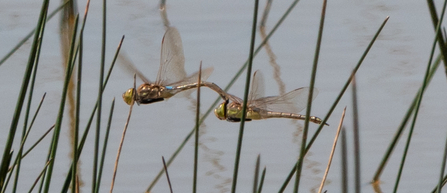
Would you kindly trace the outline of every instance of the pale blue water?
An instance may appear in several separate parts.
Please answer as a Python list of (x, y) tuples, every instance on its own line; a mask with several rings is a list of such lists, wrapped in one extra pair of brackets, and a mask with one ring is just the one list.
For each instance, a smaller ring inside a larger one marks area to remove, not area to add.
[[(323, 118), (372, 37), (387, 15), (390, 19), (357, 74), (361, 136), (362, 192), (374, 192), (369, 183), (395, 131), (422, 81), (433, 39), (433, 29), (425, 1), (364, 1), (342, 0), (328, 3), (316, 83), (320, 93), (313, 104), (312, 114)], [(214, 66), (214, 74), (208, 79), (224, 88), (248, 56), (253, 5), (251, 1), (170, 1), (166, 3), (171, 24), (177, 27), (182, 36), (186, 61), (185, 66), (188, 73), (195, 73), (201, 60), (205, 67)], [(114, 192), (143, 192), (162, 167), (161, 156), (169, 157), (194, 125), (194, 114), (187, 99), (173, 98), (165, 102), (135, 107), (121, 156)], [(400, 192), (430, 192), (437, 182), (445, 138), (446, 81), (445, 74), (442, 65), (426, 92), (399, 188)], [(263, 192), (276, 192), (297, 159), (301, 137), (299, 130), (303, 122), (294, 123), (288, 120), (278, 119), (246, 123), (239, 174), (238, 192), (250, 192), (256, 156), (261, 153), (261, 166), (268, 168)], [(107, 56), (106, 65), (110, 63), (121, 36), (126, 35), (123, 48), (140, 70), (154, 81), (158, 69), (160, 53), (160, 45), (164, 30), (159, 14), (157, 1), (108, 1)], [(310, 74), (321, 10), (321, 1), (301, 1), (270, 40), (271, 45), (281, 69), (281, 76), (286, 85), (286, 91), (309, 85)], [(206, 133), (201, 136), (198, 192), (230, 192), (239, 124), (220, 121), (212, 115), (205, 121)], [(29, 140), (33, 142), (54, 123), (62, 88), (64, 71), (61, 65), (58, 16), (47, 24), (35, 91), (35, 104), (46, 91), (47, 97)], [(350, 89), (329, 119), (330, 126), (322, 131), (306, 161), (300, 189), (304, 193), (317, 188), (323, 175), (342, 109), (348, 106), (345, 122), (349, 142), (348, 149), (352, 156), (352, 115)], [(86, 28), (83, 85), (82, 125), (86, 124), (97, 95), (97, 79), (100, 61), (101, 9), (102, 2), (92, 0)], [(117, 148), (128, 112), (128, 106), (121, 101), (121, 94), (133, 84), (132, 76), (116, 65), (104, 95), (102, 128), (107, 124), (108, 105), (116, 98), (115, 113), (102, 183), (102, 192), (108, 191)], [(0, 56), (4, 55), (33, 28), (37, 20), (40, 2), (16, 1), (0, 1)], [(7, 133), (31, 43), (29, 42), (0, 67), (1, 132)], [(193, 144), (191, 139), (169, 169), (175, 193), (192, 190)], [(48, 138), (24, 161), (19, 192), (27, 191), (43, 166), (49, 142)], [(69, 167), (69, 134), (65, 129), (60, 140), (51, 190), (58, 192)], [(262, 68), (266, 81), (266, 95), (277, 95), (278, 91), (266, 51), (262, 50), (255, 59), (254, 70)], [(403, 148), (402, 139), (382, 176), (382, 192), (392, 191)], [(83, 153), (81, 169), (84, 193), (90, 191), (93, 148), (93, 132)], [(325, 188), (330, 192), (340, 192), (340, 153), (337, 149)], [(292, 2), (274, 1), (267, 24), (268, 32)], [(203, 88), (201, 111), (205, 111), (218, 95)], [(229, 91), (242, 98), (245, 73)], [(152, 192), (168, 192), (167, 180), (163, 175)], [(353, 157), (349, 161), (350, 189), (353, 190)], [(78, 6), (82, 16), (86, 1), (79, 1)], [(5, 134), (0, 136), (0, 150), (4, 149)], [(59, 2), (53, 1), (50, 10), (56, 8)], [(312, 124), (309, 132), (313, 133), (317, 126)], [(261, 1), (260, 8), (264, 8), (265, 2)], [(261, 39), (258, 32), (257, 43)]]

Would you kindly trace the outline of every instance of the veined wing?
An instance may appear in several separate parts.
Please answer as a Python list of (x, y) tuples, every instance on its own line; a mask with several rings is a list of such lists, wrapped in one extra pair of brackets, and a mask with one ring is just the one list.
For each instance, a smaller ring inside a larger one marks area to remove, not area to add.
[(252, 80), (251, 89), (248, 98), (248, 104), (251, 104), (252, 106), (252, 101), (254, 101), (265, 96), (264, 79), (263, 75), (260, 70), (258, 70), (254, 72)]
[[(297, 113), (303, 110), (307, 106), (307, 102), (308, 96), (310, 89), (307, 87), (302, 87), (289, 92), (283, 95), (266, 97), (257, 99), (251, 102), (251, 106), (252, 105), (265, 110), (275, 112), (282, 112)], [(313, 94), (313, 100), (318, 95), (318, 91), (315, 87)]]
[[(190, 84), (197, 83), (198, 81), (199, 72), (195, 72), (195, 73), (185, 78), (184, 79), (177, 82), (171, 83), (165, 86), (180, 86)], [(203, 69), (201, 75), (201, 79), (202, 81), (206, 81), (207, 79), (212, 73), (214, 69), (213, 67), (208, 67), (210, 68)]]
[(229, 99), (230, 101), (238, 103), (242, 105), (243, 103), (243, 99), (240, 98), (234, 95), (227, 93), (226, 94), (226, 95)]
[(118, 56), (119, 61), (121, 62), (123, 67), (125, 67), (125, 70), (129, 73), (133, 75), (134, 74), (136, 74), (140, 79), (146, 83), (151, 83), (151, 81), (142, 74), (135, 66), (131, 60), (127, 55), (125, 52), (121, 51)]
[(186, 72), (184, 68), (184, 62), (185, 60), (183, 50), (181, 37), (178, 31), (175, 27), (168, 27), (165, 33), (163, 38), (161, 47), (160, 66), (158, 73), (157, 78), (155, 83), (159, 85), (168, 85), (173, 83), (178, 82), (186, 78)]

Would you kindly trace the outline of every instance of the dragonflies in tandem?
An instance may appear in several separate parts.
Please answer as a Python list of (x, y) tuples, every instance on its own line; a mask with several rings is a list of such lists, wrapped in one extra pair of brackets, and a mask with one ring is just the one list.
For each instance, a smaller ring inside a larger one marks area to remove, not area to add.
[[(306, 87), (296, 89), (280, 96), (272, 96), (264, 97), (264, 82), (262, 73), (259, 70), (254, 73), (250, 92), (248, 98), (246, 113), (246, 121), (257, 120), (271, 118), (287, 118), (292, 119), (305, 120), (305, 115), (296, 114), (291, 112), (299, 112), (306, 107), (308, 95), (310, 89)], [(222, 120), (226, 120), (232, 122), (240, 122), (242, 118), (243, 99), (227, 93), (227, 96), (231, 102), (227, 101), (220, 104), (214, 111), (216, 117)], [(312, 115), (309, 120), (314, 123), (321, 124), (323, 120)], [(314, 88), (313, 96), (315, 97), (319, 92)]]
[(161, 52), (160, 65), (156, 81), (152, 83), (129, 62), (126, 66), (129, 70), (134, 72), (145, 82), (136, 89), (132, 88), (128, 89), (122, 96), (124, 101), (130, 106), (134, 101), (138, 104), (148, 104), (165, 100), (180, 92), (201, 86), (205, 86), (210, 88), (218, 93), (225, 99), (226, 93), (216, 85), (214, 83), (206, 82), (205, 81), (211, 74), (213, 70), (212, 67), (204, 69), (201, 74), (202, 83), (197, 83), (199, 74), (198, 72), (186, 77), (186, 72), (184, 68), (184, 62), (185, 60), (183, 51), (182, 42), (179, 32), (175, 27), (168, 27), (163, 38), (161, 48)]

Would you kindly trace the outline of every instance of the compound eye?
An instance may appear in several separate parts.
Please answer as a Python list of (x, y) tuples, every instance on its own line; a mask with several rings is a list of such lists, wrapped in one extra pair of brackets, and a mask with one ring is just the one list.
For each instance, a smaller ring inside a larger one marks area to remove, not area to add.
[(125, 93), (123, 93), (122, 97), (125, 103), (129, 105), (131, 105), (134, 101), (134, 96), (135, 90), (132, 88), (128, 89)]

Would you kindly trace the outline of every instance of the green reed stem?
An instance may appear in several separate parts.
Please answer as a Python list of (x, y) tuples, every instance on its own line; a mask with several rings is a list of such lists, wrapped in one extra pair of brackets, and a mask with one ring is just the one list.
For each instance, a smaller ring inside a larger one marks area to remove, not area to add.
[(99, 151), (100, 133), (101, 125), (102, 103), (102, 87), (104, 76), (105, 55), (106, 49), (106, 9), (107, 11), (106, 4), (106, 0), (103, 0), (102, 30), (102, 40), (100, 70), (99, 75), (98, 98), (98, 104), (95, 135), (94, 156), (93, 162), (92, 185), (92, 192), (95, 192), (97, 184), (98, 161)]
[[(86, 139), (88, 135), (89, 131), (91, 125), (98, 106), (98, 101), (96, 101), (96, 103), (92, 111), (89, 119), (87, 123), (86, 128), (81, 139), (79, 143), (79, 147), (77, 148), (78, 156), (78, 157), (81, 155)], [(106, 77), (104, 82), (102, 86), (102, 92), (104, 91), (106, 87), (112, 71), (114, 67), (123, 42), (125, 36), (123, 36), (119, 44), (115, 54), (113, 60)], [(61, 192), (67, 192), (71, 181), (72, 181), (73, 170), (72, 169), (74, 163), (72, 163), (63, 186)]]
[(99, 192), (103, 170), (104, 163), (105, 159), (106, 151), (107, 149), (109, 136), (111, 125), (114, 109), (115, 103), (115, 99), (114, 97), (111, 106), (108, 122), (104, 139), (103, 148), (100, 163), (98, 174), (96, 190), (95, 192)]
[(52, 131), (53, 128), (54, 130), (54, 125), (50, 127), (36, 142), (22, 155), (22, 159), (26, 157), (41, 141)]
[[(355, 67), (351, 73), (350, 77), (348, 79), (337, 97), (327, 114), (323, 120), (322, 123), (326, 123), (335, 108), (347, 89), (347, 88), (351, 82), (352, 78), (355, 74), (361, 65), (363, 61), (380, 33), (383, 28), (387, 22), (389, 18), (390, 17), (387, 17), (379, 28), (375, 35), (371, 41), (363, 54)], [(319, 134), (324, 126), (324, 124), (320, 124), (320, 125), (306, 147), (304, 154), (306, 154), (307, 153)], [(296, 165), (299, 163), (296, 163), (286, 179), (283, 185), (280, 189), (279, 192), (283, 192), (287, 186), (287, 185), (295, 172), (296, 172)]]
[(78, 153), (79, 133), (79, 123), (80, 113), (82, 80), (83, 46), (83, 41), (85, 25), (88, 14), (90, 0), (88, 0), (86, 4), (83, 21), (81, 27), (79, 34), (79, 51), (78, 70), (76, 88), (76, 95), (75, 120), (75, 124), (73, 138), (74, 136), (73, 143), (73, 150), (72, 171), (73, 169), (72, 176), (72, 193), (75, 193), (78, 187), (76, 187), (76, 182), (77, 178), (76, 177), (78, 173), (77, 170), (79, 157), (80, 153)]
[(75, 124), (73, 138), (74, 136), (73, 142), (73, 146), (72, 175), (72, 193), (76, 193), (77, 186), (76, 185), (76, 177), (78, 173), (77, 169), (78, 165), (79, 153), (78, 154), (79, 132), (79, 122), (81, 110), (80, 111), (81, 99), (82, 78), (83, 56), (83, 44), (84, 46), (83, 40), (85, 25), (87, 17), (89, 5), (90, 1), (88, 0), (87, 2), (83, 20), (80, 30), (79, 35), (79, 53), (77, 74), (76, 87), (76, 93), (75, 120)]
[[(294, 193), (297, 193), (298, 191), (300, 180), (303, 162), (305, 154), (304, 150), (305, 151), (308, 133), (309, 123), (310, 118), (311, 114), (312, 101), (313, 97), (313, 93), (315, 82), (316, 74), (318, 63), (319, 55), (320, 51), (323, 32), (325, 16), (326, 10), (327, 0), (324, 0), (323, 3), (321, 16), (318, 35), (316, 47), (314, 57), (314, 62), (312, 68), (310, 83), (309, 87), (310, 91), (308, 97), (306, 111), (306, 116), (304, 124), (304, 128), (302, 137), (302, 141), (300, 150), (300, 154), (299, 158), (297, 162), (296, 175), (294, 187)], [(325, 121), (321, 123), (326, 123)]]
[[(398, 187), (403, 170), (403, 169), (408, 151), (416, 122), (419, 110), (420, 105), (422, 100), (425, 89), (428, 83), (427, 84), (429, 77), (430, 71), (438, 38), (438, 36), (436, 36), (433, 41), (432, 49), (429, 60), (427, 66), (420, 93), (417, 101), (415, 110), (411, 126), (409, 132), (407, 140), (403, 154), (396, 181), (394, 188), (394, 192), (397, 192)], [(443, 20), (447, 3), (447, 0), (444, 3), (441, 15), (441, 17), (437, 25), (436, 30), (436, 34), (440, 34), (441, 25)]]
[(23, 105), (26, 93), (31, 76), (31, 71), (32, 73), (33, 66), (36, 62), (36, 55), (38, 48), (41, 44), (43, 37), (43, 30), (45, 26), (45, 20), (47, 13), (49, 1), (45, 0), (42, 5), (42, 6), (35, 33), (35, 35), (31, 49), (28, 62), (23, 78), (21, 89), (18, 98), (15, 110), (10, 128), (3, 153), (2, 159), (0, 167), (0, 190), (3, 189), (5, 179), (11, 158), (11, 150), (17, 128), (18, 123)]
[(75, 57), (75, 51), (76, 53), (75, 44), (77, 31), (79, 15), (77, 15), (75, 20), (75, 24), (71, 44), (69, 56), (69, 60), (67, 61), (67, 65), (64, 83), (61, 98), (59, 110), (57, 117), (53, 135), (52, 143), (50, 151), (50, 156), (49, 158), (51, 161), (48, 167), (44, 192), (49, 192), (49, 189), (51, 181), (52, 174), (54, 166), (55, 156), (56, 158), (57, 149), (61, 127), (65, 107), (65, 103), (68, 89), (68, 85), (71, 79), (71, 75), (73, 68)]
[[(300, 0), (295, 0), (289, 7), (272, 29), (268, 34), (257, 47), (254, 53), (255, 57), (258, 53), (266, 43), (287, 17), (299, 1)], [(168, 161), (167, 164), (168, 168), (170, 164), (171, 164), (182, 149), (189, 140), (193, 134), (195, 130), (195, 128), (193, 128), (188, 134), (183, 141), (176, 150), (171, 156)], [(247, 58), (247, 60), (241, 67), (228, 84), (223, 91), (227, 92), (232, 86), (242, 73), (244, 71), (248, 64), (249, 60)], [(221, 97), (218, 97), (212, 104), (205, 113), (202, 117), (200, 121), (200, 124), (204, 123), (203, 122), (208, 116), (221, 99)], [(162, 175), (164, 171), (162, 168), (157, 174), (155, 178), (152, 181), (146, 190), (147, 193), (151, 191)]]
[[(445, 183), (445, 180), (444, 173), (447, 161), (447, 139), (446, 137), (446, 142), (445, 144), (443, 158), (441, 166), (441, 172), (439, 180), (437, 185), (432, 192), (435, 193), (435, 192), (440, 193)], [(446, 32), (444, 27), (444, 36), (446, 36)]]
[(352, 82), (352, 91), (353, 121), (353, 126), (354, 156), (354, 174), (355, 182), (354, 180), (355, 186), (355, 191), (356, 193), (360, 193), (361, 189), (361, 181), (360, 152), (359, 123), (358, 107), (357, 102), (357, 95), (356, 80), (354, 75)]
[(266, 167), (264, 167), (263, 172), (262, 171), (260, 182), (259, 187), (257, 192), (260, 193), (262, 192), (262, 190), (265, 178), (266, 171)]
[(435, 32), (437, 33), (438, 43), (441, 53), (443, 56), (444, 65), (446, 76), (447, 74), (447, 49), (445, 43), (444, 37), (442, 35), (441, 31), (437, 32), (436, 31), (436, 27), (439, 21), (436, 11), (436, 8), (433, 1), (431, 0), (427, 0), (427, 4), (429, 9), (432, 22)]
[(253, 186), (253, 193), (256, 193), (258, 188), (259, 171), (260, 165), (260, 156), (259, 153), (256, 160), (255, 169), (254, 177)]
[[(197, 98), (196, 111), (196, 115), (195, 136), (194, 155), (194, 162), (193, 181), (193, 191), (191, 192), (196, 193), (197, 191), (197, 181), (198, 161), (198, 154), (199, 138), (199, 134), (200, 122), (199, 124), (200, 116), (200, 90), (201, 92), (200, 86), (197, 86)], [(198, 82), (200, 85), (201, 81), (202, 63), (201, 61), (199, 68), (199, 73)]]
[(344, 127), (341, 131), (341, 192), (346, 193), (348, 193), (348, 159), (347, 146), (346, 131)]
[(444, 148), (444, 152), (440, 171), (440, 175), (437, 187), (434, 188), (436, 189), (432, 192), (442, 193), (441, 192), (443, 185), (443, 178), (446, 165), (447, 161), (447, 137), (446, 140)]
[(248, 96), (249, 92), (251, 75), (254, 55), (254, 48), (256, 33), (256, 29), (257, 19), (259, 0), (255, 0), (254, 10), (253, 17), (252, 30), (249, 57), (249, 62), (247, 68), (246, 84), (245, 85), (244, 100), (242, 108), (242, 115), (241, 119), (239, 132), (238, 139), (236, 154), (235, 162), (234, 166), (233, 179), (231, 191), (233, 193), (237, 192), (236, 191), (238, 173), (242, 143), (244, 131), (245, 121), (247, 109)]

